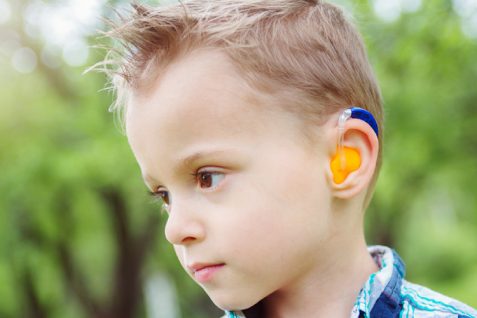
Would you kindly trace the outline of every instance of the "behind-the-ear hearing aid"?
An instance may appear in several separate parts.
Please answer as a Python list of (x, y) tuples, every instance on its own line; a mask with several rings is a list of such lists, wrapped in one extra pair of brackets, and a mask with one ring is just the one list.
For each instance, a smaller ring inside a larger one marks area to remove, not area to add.
[(357, 107), (350, 107), (352, 108), (345, 109), (338, 119), (338, 133), (337, 150), (335, 155), (331, 161), (330, 167), (333, 174), (333, 181), (337, 184), (341, 184), (351, 172), (355, 171), (361, 166), (361, 158), (359, 150), (344, 146), (344, 139), (345, 123), (350, 118), (360, 119), (369, 124), (376, 134), (379, 137), (378, 125), (373, 115), (367, 110)]

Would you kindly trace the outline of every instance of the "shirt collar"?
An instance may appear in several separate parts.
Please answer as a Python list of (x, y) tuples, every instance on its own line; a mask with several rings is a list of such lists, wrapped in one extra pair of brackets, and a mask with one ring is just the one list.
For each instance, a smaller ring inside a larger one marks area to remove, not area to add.
[(405, 273), (405, 265), (397, 253), (393, 250), (384, 246), (371, 246), (367, 249), (380, 269), (371, 275), (360, 292), (353, 310), (352, 317), (358, 317), (360, 313), (366, 318), (377, 317), (391, 317), (398, 316), (400, 311), (401, 296), (400, 292)]
[(226, 311), (226, 316), (222, 317), (223, 318), (246, 318), (242, 312), (240, 311)]

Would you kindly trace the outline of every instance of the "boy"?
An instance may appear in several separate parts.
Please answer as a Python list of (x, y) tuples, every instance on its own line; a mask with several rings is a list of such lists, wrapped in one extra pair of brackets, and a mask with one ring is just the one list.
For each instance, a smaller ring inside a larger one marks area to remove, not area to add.
[(226, 311), (228, 317), (477, 317), (477, 312), (470, 307), (404, 280), (404, 264), (393, 250), (382, 246), (366, 247), (363, 230), (363, 216), (372, 194), (381, 162), (383, 117), (381, 95), (359, 35), (336, 6), (316, 0), (198, 0), (153, 9), (136, 4), (134, 14), (109, 33), (124, 42), (128, 50), (120, 58), (103, 62), (118, 66), (110, 73), (117, 93), (116, 108), (122, 107), (128, 140), (150, 191), (162, 199), (168, 215), (165, 233), (186, 272), (203, 288), (216, 305)]

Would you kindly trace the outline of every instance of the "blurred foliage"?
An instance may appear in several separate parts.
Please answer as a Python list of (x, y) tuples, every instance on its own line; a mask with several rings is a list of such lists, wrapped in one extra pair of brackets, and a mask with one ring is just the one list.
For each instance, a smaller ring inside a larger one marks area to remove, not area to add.
[[(160, 271), (173, 278), (178, 292), (183, 317), (201, 318), (220, 315), (205, 295), (183, 272), (162, 234), (164, 219), (148, 197), (136, 164), (125, 139), (107, 111), (112, 96), (99, 90), (105, 85), (105, 77), (97, 74), (80, 75), (86, 66), (72, 67), (60, 61), (61, 67), (52, 69), (40, 61), (34, 72), (23, 74), (13, 69), (8, 49), (0, 51), (0, 172), (0, 317), (115, 317), (146, 317), (144, 285), (148, 278)], [(461, 29), (461, 18), (446, 0), (425, 0), (418, 11), (404, 14), (395, 22), (383, 22), (374, 15), (369, 1), (353, 1), (353, 12), (368, 45), (370, 58), (375, 68), (383, 90), (386, 112), (384, 164), (373, 201), (367, 216), (367, 235), (369, 244), (384, 244), (394, 246), (408, 265), (408, 280), (425, 285), (477, 307), (477, 135), (474, 130), (477, 125), (477, 39), (464, 36)], [(9, 21), (0, 26), (0, 49), (2, 36), (15, 31), (23, 46), (31, 47), (39, 56), (43, 40), (26, 35), (22, 27), (22, 10), (28, 1), (17, 3)], [(102, 58), (102, 51), (90, 55), (87, 66)], [(110, 6), (104, 6), (103, 15), (109, 15)]]

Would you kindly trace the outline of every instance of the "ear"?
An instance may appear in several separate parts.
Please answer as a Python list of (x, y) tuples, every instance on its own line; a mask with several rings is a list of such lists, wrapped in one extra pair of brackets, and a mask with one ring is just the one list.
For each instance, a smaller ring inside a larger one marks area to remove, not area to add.
[(365, 122), (359, 119), (352, 118), (347, 120), (344, 126), (343, 136), (343, 146), (355, 151), (359, 157), (360, 162), (351, 173), (345, 177), (343, 181), (339, 183), (336, 182), (336, 177), (331, 168), (331, 162), (336, 154), (338, 149), (337, 145), (338, 135), (338, 130), (336, 127), (335, 132), (330, 140), (330, 154), (329, 163), (327, 171), (327, 176), (333, 196), (340, 199), (349, 199), (356, 196), (367, 189), (373, 177), (377, 161), (379, 149), (379, 143), (377, 135), (371, 127)]

